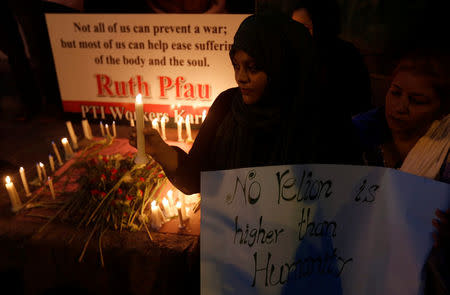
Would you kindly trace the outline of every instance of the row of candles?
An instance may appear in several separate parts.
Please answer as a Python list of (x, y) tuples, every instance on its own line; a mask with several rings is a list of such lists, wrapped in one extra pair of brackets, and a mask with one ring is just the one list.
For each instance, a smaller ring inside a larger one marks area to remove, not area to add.
[(156, 229), (159, 229), (165, 221), (171, 218), (171, 217), (178, 216), (179, 228), (185, 228), (185, 221), (188, 217), (190, 213), (190, 208), (186, 207), (185, 201), (184, 194), (178, 191), (178, 199), (175, 205), (173, 191), (169, 190), (167, 193), (167, 198), (165, 197), (163, 198), (162, 203), (164, 213), (162, 212), (160, 207), (155, 200), (151, 202), (151, 226)]

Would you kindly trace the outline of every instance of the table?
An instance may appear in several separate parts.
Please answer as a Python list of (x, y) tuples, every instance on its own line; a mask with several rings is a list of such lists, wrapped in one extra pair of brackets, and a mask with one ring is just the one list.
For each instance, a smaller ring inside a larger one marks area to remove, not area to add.
[[(90, 242), (82, 262), (77, 262), (89, 232), (85, 229), (77, 229), (72, 225), (55, 222), (51, 223), (40, 235), (35, 235), (38, 229), (45, 223), (46, 219), (21, 213), (15, 214), (11, 213), (9, 199), (5, 196), (0, 196), (0, 274), (3, 288), (11, 284), (18, 293), (33, 294), (63, 294), (73, 292), (88, 294), (166, 294), (199, 293), (200, 268), (199, 235), (200, 212), (195, 213), (191, 218), (190, 230), (177, 233), (176, 220), (162, 228), (160, 232), (152, 232), (153, 241), (150, 240), (146, 232), (107, 231), (102, 238), (103, 257), (106, 264), (103, 268), (99, 261), (99, 245), (96, 239)], [(78, 237), (69, 242), (75, 232)]]

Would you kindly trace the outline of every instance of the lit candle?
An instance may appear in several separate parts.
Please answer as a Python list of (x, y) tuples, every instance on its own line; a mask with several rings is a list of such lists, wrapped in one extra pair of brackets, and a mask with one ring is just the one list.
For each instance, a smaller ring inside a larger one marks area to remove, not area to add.
[(41, 161), (39, 164), (40, 168), (42, 171), (43, 175), (43, 179), (46, 179), (47, 177), (47, 175), (45, 167), (43, 163)]
[(82, 121), (83, 132), (86, 139), (91, 140), (92, 140), (92, 135), (91, 131), (90, 126), (87, 119), (83, 120)]
[(52, 142), (52, 146), (58, 161), (58, 163), (61, 167), (63, 164), (59, 151), (56, 146), (56, 145), (52, 140), (51, 144)]
[(55, 168), (54, 159), (52, 155), (50, 153), (49, 155), (49, 159), (50, 167), (53, 174), (55, 172)]
[(186, 115), (185, 123), (186, 127), (187, 137), (186, 141), (189, 142), (193, 142), (191, 131), (191, 127), (190, 122), (191, 124), (190, 120), (191, 121), (190, 117), (191, 115), (187, 114), (189, 115)]
[(130, 121), (130, 125), (131, 127), (135, 127), (134, 119), (132, 118)]
[(136, 97), (135, 107), (136, 117), (136, 125), (137, 147), (137, 154), (135, 159), (135, 163), (138, 164), (144, 164), (148, 162), (148, 159), (145, 153), (145, 139), (143, 131), (144, 127), (144, 114), (143, 107), (142, 96), (143, 95), (139, 94)]
[(184, 228), (183, 216), (182, 212), (181, 207), (182, 206), (180, 201), (178, 201), (176, 205), (176, 206), (178, 213), (179, 224), (179, 228)]
[(181, 142), (183, 141), (182, 134), (182, 128), (183, 118), (180, 116), (179, 116), (177, 124), (178, 137), (178, 141)]
[[(175, 210), (175, 206), (173, 196), (173, 192), (174, 191), (170, 190), (167, 192), (167, 196), (169, 203), (169, 205), (172, 210)], [(175, 215), (176, 213), (172, 211), (172, 214)]]
[(22, 204), (18, 194), (13, 183), (12, 184), (11, 180), (9, 176), (6, 176), (5, 180), (6, 182), (5, 186), (7, 190), (11, 203), (13, 212), (17, 212), (22, 206)]
[(112, 137), (110, 131), (109, 132), (109, 128), (108, 124), (105, 124), (106, 133), (108, 137)]
[(48, 184), (53, 200), (55, 200), (55, 193), (53, 183), (51, 178), (49, 176), (48, 178)]
[(42, 175), (42, 171), (41, 171), (39, 163), (36, 164), (36, 168), (38, 175), (39, 180), (42, 184), (43, 180)]
[(158, 131), (158, 133), (160, 132), (159, 129), (158, 119), (156, 118), (152, 120), (152, 128)]
[(28, 183), (26, 177), (25, 172), (23, 167), (20, 167), (19, 171), (26, 195), (27, 197), (31, 196), (31, 193), (29, 189)]
[(178, 191), (178, 197), (179, 195), (178, 199), (181, 204), (181, 209), (183, 216), (184, 220), (185, 219), (187, 218), (186, 211), (185, 200), (185, 196), (182, 192)]
[(163, 140), (167, 140), (165, 129), (166, 117), (164, 114), (163, 117), (161, 119), (161, 132), (162, 138)]
[(78, 149), (77, 138), (74, 131), (71, 121), (67, 121), (66, 123), (68, 131), (69, 131), (69, 135), (70, 135), (73, 146), (74, 149)]
[(159, 212), (159, 206), (156, 205), (156, 201), (152, 201), (151, 205), (152, 219), (151, 226), (156, 229), (158, 229), (161, 227), (162, 221)]
[(117, 137), (116, 124), (114, 120), (112, 124), (113, 137)]
[(102, 136), (103, 138), (105, 135), (105, 131), (103, 125), (103, 124), (100, 120), (100, 128)]
[(65, 153), (65, 157), (67, 161), (68, 160), (73, 156), (73, 151), (70, 146), (68, 142), (67, 138), (64, 138), (60, 141), (62, 142)]
[(203, 110), (202, 115), (202, 124), (205, 120), (206, 116), (206, 110)]
[(172, 216), (173, 216), (172, 211), (169, 205), (169, 201), (165, 198), (164, 197), (162, 202), (165, 216), (168, 218)]

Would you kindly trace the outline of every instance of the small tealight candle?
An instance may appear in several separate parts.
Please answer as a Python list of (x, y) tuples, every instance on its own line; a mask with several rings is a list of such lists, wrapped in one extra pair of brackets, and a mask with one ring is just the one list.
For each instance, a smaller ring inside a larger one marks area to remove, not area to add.
[(69, 131), (69, 135), (70, 135), (73, 146), (74, 149), (78, 149), (77, 138), (74, 131), (71, 121), (67, 121), (66, 123), (68, 131)]
[(165, 127), (166, 119), (167, 119), (165, 115), (163, 115), (163, 117), (161, 119), (161, 136), (163, 140), (167, 140)]
[(191, 123), (190, 125), (191, 121), (189, 113), (187, 116), (186, 114), (185, 123), (186, 127), (187, 137), (186, 141), (189, 142), (193, 142), (191, 130)]
[(183, 140), (182, 135), (182, 128), (183, 118), (180, 116), (179, 116), (177, 124), (178, 140), (180, 142), (184, 141)]
[(206, 110), (203, 110), (202, 115), (202, 123), (205, 121), (206, 117)]
[(42, 170), (41, 171), (40, 166), (38, 162), (36, 165), (36, 168), (38, 176), (40, 183), (43, 183)]
[(102, 122), (100, 120), (100, 128), (102, 136), (103, 138), (105, 136), (105, 132), (104, 127)]
[(52, 174), (53, 173), (55, 172), (55, 165), (53, 156), (50, 154), (49, 155), (49, 161)]
[(73, 151), (70, 146), (68, 142), (67, 138), (62, 138), (61, 142), (62, 142), (65, 153), (65, 157), (67, 161), (68, 160), (73, 156)]
[(23, 167), (20, 167), (19, 171), (26, 195), (27, 197), (31, 196), (31, 193), (29, 189), (28, 183), (26, 177), (26, 175)]
[(156, 229), (158, 229), (161, 227), (162, 223), (162, 222), (159, 211), (159, 206), (156, 205), (156, 201), (152, 201), (151, 204), (151, 210), (152, 214), (151, 218), (152, 218), (151, 226)]
[(56, 198), (55, 193), (53, 183), (51, 178), (49, 176), (48, 178), (48, 184), (53, 200), (55, 200), (55, 196)]
[(184, 228), (183, 216), (182, 212), (181, 207), (182, 206), (180, 201), (178, 201), (176, 205), (176, 206), (178, 213), (179, 224), (179, 228)]
[(108, 124), (105, 124), (106, 133), (108, 137), (112, 137), (110, 131), (109, 132), (109, 128)]
[(18, 194), (16, 190), (14, 185), (9, 176), (6, 176), (5, 181), (6, 182), (5, 186), (7, 190), (11, 203), (13, 212), (17, 212), (22, 206), (22, 204)]
[(47, 177), (47, 175), (45, 167), (43, 163), (41, 161), (39, 164), (40, 168), (42, 171), (43, 175), (43, 179), (46, 179)]
[(156, 118), (152, 120), (152, 128), (158, 131), (158, 133), (160, 133), (159, 128), (158, 119)]
[(56, 146), (56, 145), (52, 140), (51, 144), (52, 142), (52, 146), (58, 161), (58, 163), (61, 167), (63, 164), (59, 151)]
[(113, 137), (117, 137), (116, 124), (114, 120), (112, 124)]

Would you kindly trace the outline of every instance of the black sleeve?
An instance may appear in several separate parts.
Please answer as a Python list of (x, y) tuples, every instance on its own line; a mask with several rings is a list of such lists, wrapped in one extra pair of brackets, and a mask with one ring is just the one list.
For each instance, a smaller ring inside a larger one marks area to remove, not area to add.
[(201, 126), (198, 134), (189, 153), (187, 153), (178, 147), (172, 146), (178, 154), (178, 167), (174, 174), (167, 174), (168, 177), (172, 184), (185, 194), (192, 194), (200, 192), (200, 171), (214, 170), (209, 161), (213, 152), (211, 149), (214, 138), (218, 127), (229, 110), (231, 105), (232, 98), (238, 89), (236, 88), (231, 88), (221, 93), (216, 99), (212, 105), (205, 120)]

